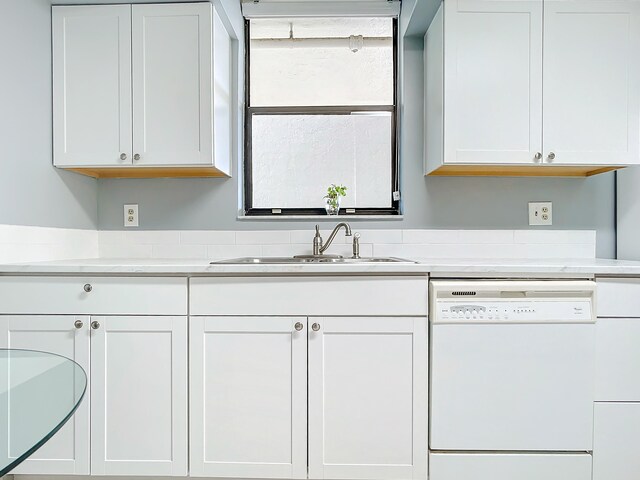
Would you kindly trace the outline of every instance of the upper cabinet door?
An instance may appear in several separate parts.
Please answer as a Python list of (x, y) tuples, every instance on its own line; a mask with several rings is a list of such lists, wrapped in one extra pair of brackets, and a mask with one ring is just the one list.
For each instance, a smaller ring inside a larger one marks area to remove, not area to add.
[(640, 132), (640, 3), (636, 0), (545, 0), (544, 61), (544, 161), (556, 164), (639, 164)]
[(209, 2), (196, 4), (148, 5), (132, 5), (133, 74), (134, 165), (148, 166), (155, 165), (207, 165), (212, 163), (212, 6)]
[(92, 378), (91, 433), (91, 474), (96, 475), (114, 475), (187, 476), (187, 394), (187, 318), (166, 316), (124, 317), (111, 316), (107, 317), (91, 317), (91, 366)]
[(307, 478), (307, 359), (306, 318), (302, 317), (190, 317), (190, 477), (251, 478)]
[[(89, 381), (89, 352), (90, 348), (89, 325), (89, 317), (50, 315), (1, 315), (0, 320), (0, 348), (28, 349), (53, 353), (73, 360), (83, 368)], [(16, 474), (77, 475), (89, 475), (90, 435), (89, 423), (90, 407), (89, 383), (85, 395), (74, 414), (56, 434), (11, 473)], [(14, 458), (23, 453), (20, 437), (20, 426), (14, 429), (10, 424), (8, 432), (17, 432), (17, 451), (13, 451), (10, 441), (6, 457)], [(35, 408), (24, 403), (20, 406), (26, 409)], [(34, 421), (38, 421), (38, 412), (33, 412)], [(1, 452), (0, 457), (5, 457), (5, 452)], [(11, 392), (8, 400), (12, 401)]]
[(380, 317), (330, 318), (309, 318), (309, 345), (309, 479), (425, 479), (427, 474), (428, 396), (427, 317), (384, 318)]
[(451, 0), (444, 2), (444, 57), (445, 72), (444, 76), (445, 134), (444, 163), (488, 164), (535, 164), (542, 142), (542, 30), (543, 0)]
[(113, 6), (89, 6), (53, 7), (53, 90), (54, 162), (55, 166), (114, 166), (130, 164), (132, 147), (131, 112), (131, 7), (127, 5)]

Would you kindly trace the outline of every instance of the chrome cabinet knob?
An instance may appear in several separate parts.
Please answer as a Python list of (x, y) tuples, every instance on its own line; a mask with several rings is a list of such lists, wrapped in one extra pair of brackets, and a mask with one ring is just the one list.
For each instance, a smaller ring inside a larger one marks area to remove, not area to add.
[(554, 152), (550, 152), (547, 157), (547, 160), (550, 161), (554, 160), (556, 157), (556, 156)]
[(542, 154), (541, 152), (537, 152), (534, 157), (535, 162), (536, 161), (540, 161), (542, 158)]
[(92, 321), (91, 324), (91, 328), (94, 330), (96, 330), (100, 328), (100, 323), (97, 321)]
[(317, 323), (313, 323), (312, 326), (312, 330), (316, 332), (320, 330), (320, 325)]
[(120, 156), (120, 160), (124, 161), (125, 160), (127, 159), (127, 155), (126, 153), (122, 153)]
[(84, 326), (83, 321), (78, 319), (74, 323), (75, 328), (78, 329), (80, 329)]
[(140, 155), (136, 153), (133, 157), (134, 161), (136, 161), (140, 160), (141, 156)]
[(89, 293), (90, 292), (92, 291), (92, 285), (90, 284), (85, 284), (83, 288), (85, 292)]
[(296, 331), (300, 331), (302, 330), (304, 326), (303, 323), (299, 322), (296, 322), (294, 327)]

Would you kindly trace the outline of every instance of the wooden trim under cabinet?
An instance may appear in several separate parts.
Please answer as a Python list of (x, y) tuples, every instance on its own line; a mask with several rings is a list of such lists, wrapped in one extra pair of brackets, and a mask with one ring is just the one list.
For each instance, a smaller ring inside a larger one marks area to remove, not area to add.
[(492, 176), (496, 177), (500, 176), (523, 177), (587, 177), (620, 169), (626, 167), (618, 166), (584, 166), (580, 165), (572, 166), (531, 165), (470, 165), (466, 164), (452, 165), (444, 165), (428, 173), (427, 176)]
[(213, 167), (126, 167), (122, 168), (64, 168), (64, 169), (95, 178), (206, 178), (210, 177), (225, 178), (231, 178), (229, 175)]

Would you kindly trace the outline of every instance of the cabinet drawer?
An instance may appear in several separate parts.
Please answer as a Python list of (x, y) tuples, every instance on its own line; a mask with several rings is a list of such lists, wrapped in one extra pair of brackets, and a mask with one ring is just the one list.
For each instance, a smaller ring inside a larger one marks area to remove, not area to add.
[(263, 315), (372, 316), (426, 316), (428, 309), (428, 280), (427, 276), (405, 277), (379, 276), (346, 276), (342, 277), (278, 277), (194, 278), (190, 280), (190, 315)]
[(640, 401), (640, 349), (640, 318), (598, 318), (596, 325), (596, 388), (595, 395), (596, 401)]
[(136, 315), (187, 315), (187, 280), (182, 278), (102, 277), (0, 277), (0, 314), (84, 314), (95, 315), (99, 314)]
[(630, 278), (626, 279), (597, 279), (597, 311), (599, 317), (636, 317), (640, 318), (640, 278)]

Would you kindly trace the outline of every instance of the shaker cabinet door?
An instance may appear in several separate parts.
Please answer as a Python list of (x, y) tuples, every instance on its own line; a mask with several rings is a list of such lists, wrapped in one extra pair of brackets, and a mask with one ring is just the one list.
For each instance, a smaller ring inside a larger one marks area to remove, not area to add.
[(542, 0), (452, 0), (444, 2), (444, 92), (445, 118), (444, 131), (444, 163), (487, 164), (534, 164), (542, 142)]
[(636, 0), (586, 0), (580, 1), (544, 0), (544, 143), (543, 161), (550, 164), (584, 164), (619, 165), (640, 163), (640, 51), (640, 3)]
[(400, 318), (368, 317), (349, 318), (341, 317), (310, 317), (309, 323), (309, 479), (422, 479), (426, 478), (428, 420), (427, 415), (428, 338), (426, 317), (404, 317)]
[[(12, 474), (88, 475), (90, 471), (89, 457), (90, 453), (90, 435), (89, 352), (90, 348), (89, 331), (89, 317), (66, 315), (1, 315), (0, 320), (0, 348), (23, 349), (41, 351), (57, 354), (73, 360), (85, 370), (88, 379), (87, 390), (75, 413), (59, 431), (40, 448), (14, 470)], [(9, 441), (8, 458), (16, 457), (24, 451), (13, 452)], [(11, 424), (8, 432), (12, 431)]]
[(307, 477), (307, 342), (305, 317), (259, 317), (190, 317), (190, 475), (199, 477), (246, 478), (295, 478), (302, 479)]
[(61, 167), (123, 166), (131, 164), (132, 158), (131, 89), (131, 5), (110, 5), (106, 6), (56, 6), (52, 7), (53, 25), (53, 107), (54, 165)]
[(143, 166), (182, 165), (206, 165), (212, 163), (212, 7), (209, 2), (190, 4), (153, 4), (132, 6), (133, 98), (133, 111), (134, 165)]
[(179, 316), (114, 317), (91, 317), (91, 362), (92, 384), (91, 443), (91, 475), (114, 475), (187, 476), (187, 318)]

